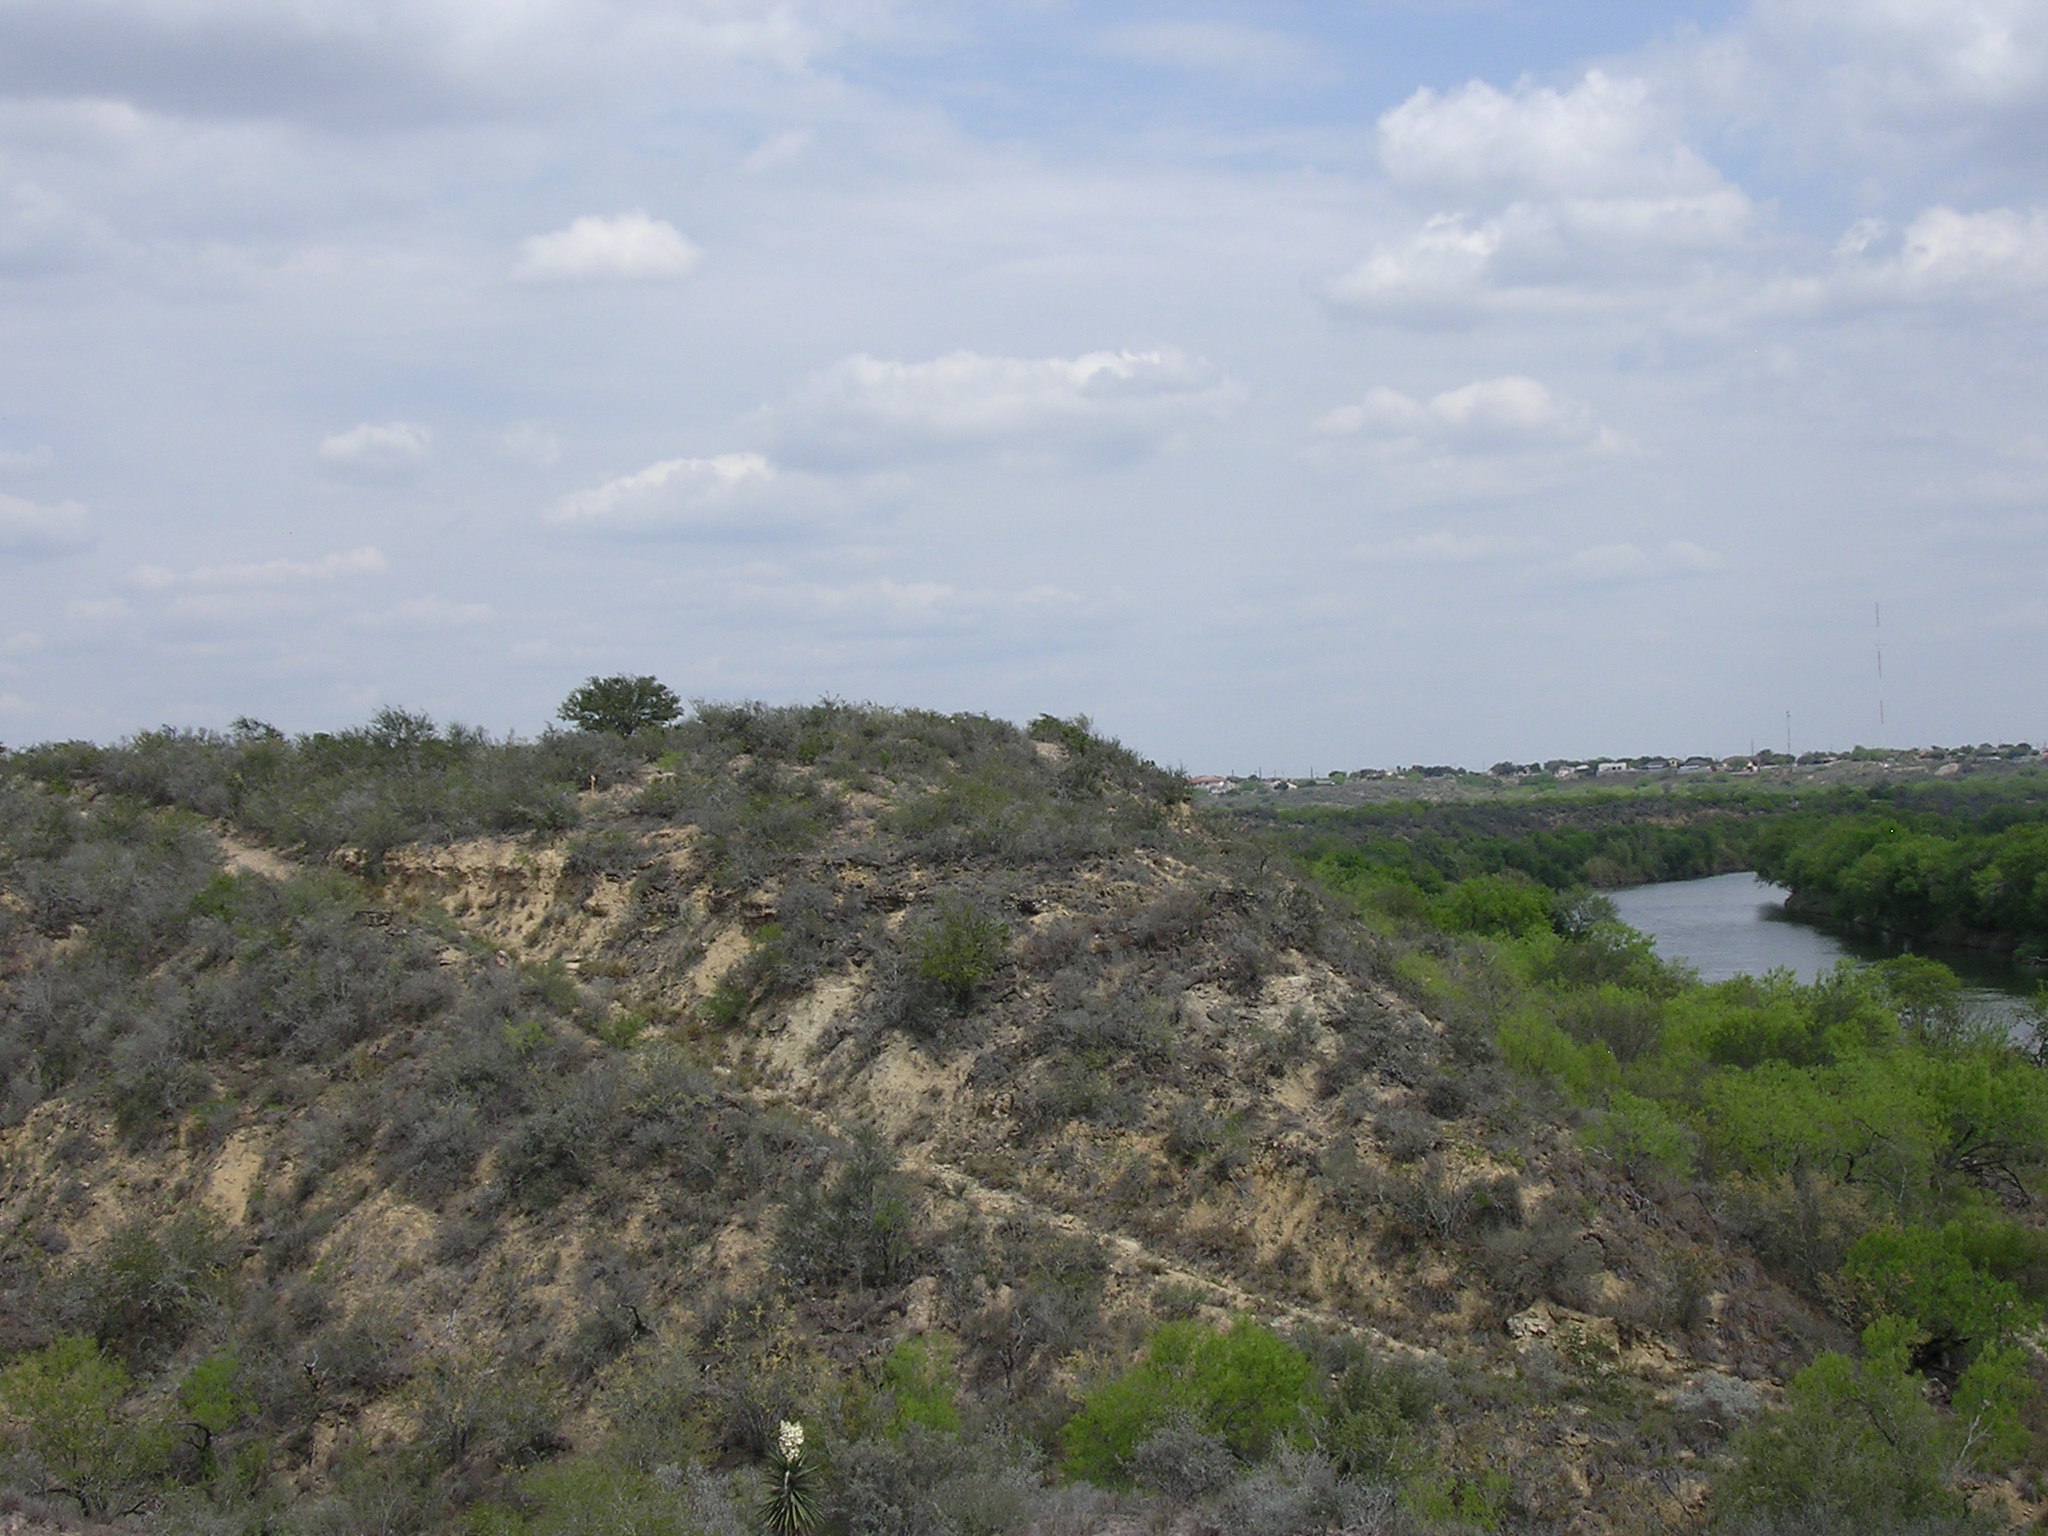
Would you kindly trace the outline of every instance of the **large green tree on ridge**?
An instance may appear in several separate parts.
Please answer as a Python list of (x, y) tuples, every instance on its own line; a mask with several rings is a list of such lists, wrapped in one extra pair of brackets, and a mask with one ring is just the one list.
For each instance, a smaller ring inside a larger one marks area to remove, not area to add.
[(558, 710), (558, 717), (581, 730), (631, 736), (642, 730), (670, 725), (682, 715), (682, 701), (671, 689), (652, 676), (619, 674), (602, 677), (593, 676), (571, 691)]

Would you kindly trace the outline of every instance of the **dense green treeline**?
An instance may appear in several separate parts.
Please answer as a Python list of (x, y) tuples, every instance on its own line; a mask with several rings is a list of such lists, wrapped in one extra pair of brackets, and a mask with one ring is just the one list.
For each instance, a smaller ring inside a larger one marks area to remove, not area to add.
[(1754, 866), (1761, 875), (1790, 887), (1803, 908), (1825, 916), (1915, 938), (2012, 949), (2023, 958), (2048, 958), (2048, 824), (2033, 821), (1980, 832), (1946, 827), (1936, 818), (1868, 814), (1844, 817), (1794, 816), (1758, 829), (1750, 842)]
[(1336, 809), (1317, 807), (1241, 818), (1296, 852), (1324, 877), (1355, 888), (1362, 882), (1434, 894), (1472, 876), (1515, 873), (1555, 890), (1614, 887), (1751, 869), (1793, 890), (1796, 901), (1813, 913), (1918, 940), (2019, 950), (2023, 957), (2048, 954), (2048, 778), (2020, 775), (1994, 779), (1811, 789), (1715, 786), (1694, 792), (1602, 791), (1477, 804), (1411, 804)]
[(1429, 892), (1474, 875), (1516, 872), (1555, 890), (1587, 885), (1606, 887), (1714, 874), (1747, 867), (1749, 821), (1775, 807), (1736, 800), (1679, 802), (1620, 793), (1586, 797), (1561, 805), (1524, 803), (1506, 805), (1408, 804), (1339, 810), (1312, 808), (1249, 821), (1256, 828), (1348, 880), (1370, 871)]

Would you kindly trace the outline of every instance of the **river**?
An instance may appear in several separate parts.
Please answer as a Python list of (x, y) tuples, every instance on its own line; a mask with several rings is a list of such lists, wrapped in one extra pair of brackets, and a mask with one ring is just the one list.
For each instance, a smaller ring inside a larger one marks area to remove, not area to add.
[[(1652, 938), (1662, 956), (1691, 964), (1705, 982), (1785, 968), (1807, 982), (1831, 970), (1841, 959), (1876, 960), (1902, 953), (1902, 946), (1868, 935), (1818, 926), (1785, 913), (1786, 890), (1744, 872), (1697, 879), (1652, 884), (1608, 892), (1622, 920)], [(2025, 1017), (2025, 1002), (2040, 984), (2042, 974), (1974, 952), (1923, 948), (1920, 952), (1949, 965), (1963, 979), (1968, 1000), (1986, 1014), (2016, 1023)]]

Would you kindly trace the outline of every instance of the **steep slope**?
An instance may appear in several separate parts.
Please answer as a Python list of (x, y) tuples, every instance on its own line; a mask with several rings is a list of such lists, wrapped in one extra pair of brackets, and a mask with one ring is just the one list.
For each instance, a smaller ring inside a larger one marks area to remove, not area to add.
[[(1585, 1149), (1548, 1093), (1500, 1066), (1484, 1010), (1431, 1018), (1416, 1007), (1410, 946), (1357, 925), (1269, 857), (1194, 819), (1179, 782), (1084, 729), (827, 706), (713, 709), (649, 744), (574, 738), (510, 749), (399, 717), (338, 742), (180, 736), (22, 756), (5, 785), (0, 900), (6, 1129), (0, 1132), (0, 1354), (20, 1358), (82, 1332), (132, 1375), (122, 1423), (185, 1425), (77, 1501), (182, 1528), (429, 1529), (466, 1517), (565, 1530), (587, 1466), (683, 1531), (732, 1528), (781, 1418), (802, 1418), (832, 1462), (836, 1519), (851, 1531), (1099, 1530), (1165, 1513), (1276, 1532), (1395, 1522), (1646, 1531), (1691, 1520), (1729, 1433), (1840, 1328), (1766, 1271), (1693, 1192)], [(1195, 1477), (1204, 1440), (1127, 1465), (1149, 1496), (1060, 1488), (1048, 1469), (1078, 1397), (1121, 1371), (1157, 1324), (1246, 1316), (1286, 1334), (1336, 1387), (1295, 1450)], [(17, 1476), (64, 1488), (48, 1446), (16, 1415)], [(192, 1406), (194, 1372), (226, 1358), (231, 1402), (211, 1417)], [(1476, 964), (1439, 936), (1430, 965)]]

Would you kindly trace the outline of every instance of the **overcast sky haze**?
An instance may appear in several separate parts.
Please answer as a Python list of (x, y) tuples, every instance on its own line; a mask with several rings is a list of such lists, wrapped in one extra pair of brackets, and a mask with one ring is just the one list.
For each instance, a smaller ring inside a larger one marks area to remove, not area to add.
[(2048, 5), (2041, 0), (1755, 0), (1750, 5), (1479, 0), (1063, 3), (1053, 0), (0, 0), (0, 741), (95, 737), (255, 715), (295, 731), (355, 724), (384, 703), (530, 734), (587, 674), (652, 671), (688, 697), (859, 698), (1025, 717), (1080, 712), (1153, 757), (1208, 772), (1761, 747), (1816, 747), (2048, 737)]

